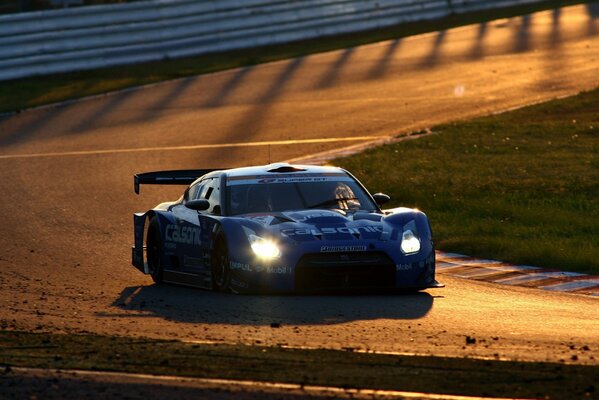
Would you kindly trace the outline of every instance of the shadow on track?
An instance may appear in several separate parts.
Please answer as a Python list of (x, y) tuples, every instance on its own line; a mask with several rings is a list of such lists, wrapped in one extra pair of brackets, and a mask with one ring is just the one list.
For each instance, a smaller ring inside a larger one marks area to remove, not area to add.
[(484, 39), (488, 32), (488, 22), (483, 22), (479, 24), (476, 38), (470, 51), (469, 57), (474, 60), (477, 59), (481, 59), (485, 57)]
[[(259, 132), (266, 129), (277, 129), (268, 126), (268, 122), (272, 121), (272, 112), (282, 101), (281, 97), (286, 94), (286, 88), (291, 87), (290, 93), (306, 92), (310, 93), (333, 87), (353, 85), (361, 81), (378, 79), (394, 74), (398, 77), (405, 73), (439, 67), (445, 60), (452, 64), (465, 56), (467, 60), (478, 60), (487, 56), (525, 53), (535, 50), (536, 43), (548, 44), (554, 49), (569, 43), (562, 36), (567, 31), (561, 26), (562, 7), (552, 11), (552, 23), (548, 38), (532, 29), (537, 13), (510, 18), (508, 23), (500, 23), (512, 31), (507, 40), (507, 46), (495, 46), (484, 44), (487, 38), (491, 44), (498, 22), (484, 22), (478, 25), (478, 31), (467, 46), (465, 54), (460, 54), (451, 49), (456, 39), (450, 39), (447, 30), (432, 33), (430, 47), (423, 55), (411, 56), (414, 48), (404, 44), (402, 37), (387, 42), (387, 48), (367, 65), (365, 60), (356, 54), (357, 47), (339, 51), (339, 57), (330, 65), (325, 65), (319, 80), (314, 83), (309, 73), (304, 74), (303, 63), (307, 56), (285, 61), (286, 65), (278, 73), (264, 79), (263, 93), (256, 89), (251, 74), (261, 68), (253, 66), (244, 67), (224, 74), (224, 82), (214, 91), (207, 82), (213, 77), (190, 77), (151, 90), (135, 90), (114, 94), (94, 101), (68, 104), (0, 118), (0, 148), (28, 143), (84, 134), (105, 128), (123, 127), (122, 134), (133, 135), (135, 131), (126, 128), (187, 111), (208, 112), (201, 117), (211, 120), (213, 110), (230, 104), (251, 106), (239, 115), (233, 110), (228, 118), (232, 121), (232, 126), (219, 133), (223, 142), (236, 142), (251, 140)], [(570, 37), (593, 37), (599, 30), (599, 2), (590, 2), (586, 7), (587, 20)], [(355, 60), (364, 66), (364, 74), (358, 76), (354, 70), (349, 68)], [(197, 133), (200, 139), (205, 132), (199, 127), (195, 127), (192, 121), (184, 128)], [(73, 93), (73, 97), (85, 94), (93, 82), (82, 83), (80, 93)], [(241, 100), (231, 101), (233, 94), (242, 93)], [(404, 47), (404, 57), (398, 57), (400, 44)], [(301, 90), (299, 83), (305, 82)]]
[(587, 25), (587, 35), (593, 36), (597, 33), (597, 29), (595, 25), (596, 20), (599, 19), (599, 3), (591, 3), (586, 5), (587, 13), (589, 17)]
[[(190, 323), (228, 324), (239, 325), (268, 325), (274, 322), (290, 325), (302, 325), (335, 324), (361, 320), (390, 319), (399, 319), (410, 320), (422, 318), (432, 309), (434, 298), (429, 293), (423, 292), (412, 294), (391, 293), (383, 294), (298, 295), (240, 295), (226, 294), (168, 285), (152, 285), (126, 287), (112, 305), (121, 309), (141, 312), (150, 317), (161, 317), (167, 320)], [(139, 318), (139, 314), (124, 313), (118, 316)]]
[(348, 64), (350, 59), (355, 52), (355, 48), (349, 48), (341, 52), (338, 58), (331, 66), (327, 72), (322, 76), (317, 84), (316, 83), (315, 89), (321, 89), (326, 88), (333, 87), (339, 78), (342, 70), (344, 66)]
[(366, 79), (377, 79), (385, 76), (388, 72), (394, 58), (398, 52), (403, 38), (396, 38), (388, 43), (385, 50), (383, 54), (369, 70)]

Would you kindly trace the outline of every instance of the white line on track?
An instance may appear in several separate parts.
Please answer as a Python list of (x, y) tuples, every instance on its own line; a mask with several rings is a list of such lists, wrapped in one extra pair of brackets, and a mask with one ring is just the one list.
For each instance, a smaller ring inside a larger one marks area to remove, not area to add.
[(0, 159), (30, 158), (45, 157), (55, 157), (72, 156), (91, 155), (112, 154), (142, 152), (171, 151), (210, 149), (240, 147), (278, 146), (285, 145), (312, 144), (338, 142), (367, 141), (372, 141), (391, 138), (388, 136), (357, 136), (353, 137), (329, 138), (290, 140), (251, 142), (226, 143), (214, 144), (203, 144), (180, 146), (147, 147), (137, 148), (113, 149), (88, 150), (59, 152), (38, 153), (20, 154), (12, 154), (0, 155)]
[(165, 384), (170, 383), (174, 385), (183, 383), (195, 385), (199, 388), (208, 387), (234, 386), (240, 388), (259, 390), (275, 390), (298, 391), (307, 395), (344, 396), (344, 398), (366, 398), (370, 399), (380, 397), (401, 399), (406, 398), (428, 400), (519, 400), (512, 398), (498, 398), (452, 395), (384, 390), (362, 389), (348, 389), (336, 387), (270, 382), (243, 380), (213, 379), (207, 378), (194, 378), (178, 376), (109, 372), (101, 371), (42, 369), (33, 368), (11, 367), (13, 373), (48, 375), (48, 373), (62, 375), (67, 374), (81, 378), (92, 377), (108, 379), (124, 378), (133, 381), (144, 381), (150, 383), (159, 382)]

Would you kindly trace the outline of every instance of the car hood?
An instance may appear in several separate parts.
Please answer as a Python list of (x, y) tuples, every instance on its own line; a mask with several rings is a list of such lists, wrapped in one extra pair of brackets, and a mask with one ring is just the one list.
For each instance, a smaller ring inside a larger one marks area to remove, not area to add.
[(243, 217), (260, 225), (262, 229), (277, 237), (285, 237), (295, 241), (337, 240), (351, 241), (356, 240), (378, 240), (390, 227), (382, 221), (383, 215), (378, 213), (361, 212), (347, 213), (340, 210), (303, 210), (272, 213), (250, 214)]

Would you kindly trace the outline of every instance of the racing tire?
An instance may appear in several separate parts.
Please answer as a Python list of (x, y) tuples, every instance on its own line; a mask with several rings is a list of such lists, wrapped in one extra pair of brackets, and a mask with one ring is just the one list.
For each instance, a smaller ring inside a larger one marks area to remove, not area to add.
[(147, 259), (149, 272), (154, 282), (159, 284), (163, 282), (163, 267), (161, 259), (162, 249), (158, 219), (154, 216), (150, 221), (146, 241), (147, 255)]
[(227, 244), (222, 236), (217, 239), (212, 258), (211, 266), (212, 284), (214, 290), (221, 292), (230, 292), (230, 285), (231, 277)]

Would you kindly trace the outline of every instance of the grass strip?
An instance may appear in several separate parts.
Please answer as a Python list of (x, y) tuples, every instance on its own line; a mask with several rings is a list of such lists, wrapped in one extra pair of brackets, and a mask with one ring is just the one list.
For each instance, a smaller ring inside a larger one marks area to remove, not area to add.
[[(7, 366), (46, 368), (95, 370), (194, 377), (320, 385), (347, 388), (379, 389), (480, 396), (559, 399), (575, 399), (594, 394), (599, 377), (599, 369), (595, 366), (583, 366), (549, 363), (513, 362), (425, 356), (403, 356), (372, 354), (333, 350), (305, 350), (239, 345), (192, 344), (173, 341), (87, 335), (69, 335), (0, 331), (0, 364)], [(10, 368), (4, 368), (4, 378), (10, 375)]]
[(335, 160), (335, 164), (351, 170), (368, 187), (375, 191), (384, 191), (392, 197), (393, 204), (420, 208), (429, 215), (438, 248), (484, 258), (497, 259), (514, 263), (599, 274), (599, 114), (597, 108), (599, 93), (598, 89), (571, 97), (496, 115), (434, 127), (432, 131), (438, 134), (373, 149), (351, 157)]
[(424, 33), (448, 29), (455, 27), (526, 14), (534, 12), (584, 2), (568, 0), (551, 0), (533, 4), (506, 8), (498, 10), (476, 12), (463, 15), (455, 15), (438, 20), (404, 24), (392, 27), (362, 32), (244, 50), (203, 55), (194, 57), (167, 60), (108, 68), (4, 81), (0, 81), (0, 113), (17, 111), (32, 107), (84, 97), (157, 82), (285, 59), (350, 47)]

